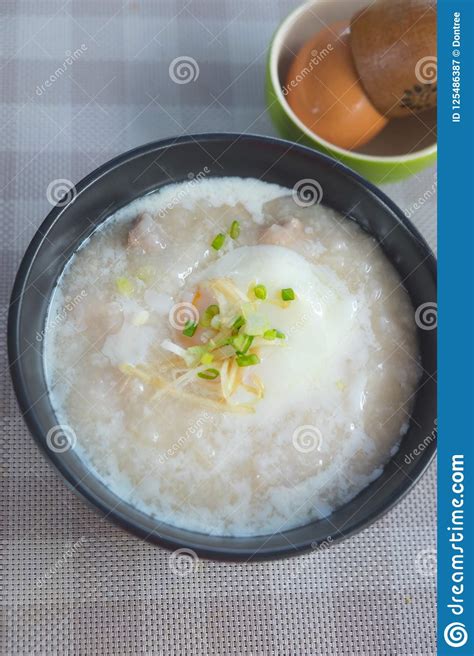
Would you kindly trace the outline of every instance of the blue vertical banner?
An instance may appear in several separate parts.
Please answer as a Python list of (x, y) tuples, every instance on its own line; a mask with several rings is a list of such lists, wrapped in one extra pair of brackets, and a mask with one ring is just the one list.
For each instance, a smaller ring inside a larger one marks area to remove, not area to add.
[(473, 119), (474, 115), (474, 0), (438, 0), (438, 192), (439, 272), (438, 325), (439, 346), (438, 497), (438, 655), (465, 654), (474, 655), (474, 577), (473, 573), (474, 547), (473, 525), (474, 519), (474, 345), (474, 172), (472, 162), (474, 147)]

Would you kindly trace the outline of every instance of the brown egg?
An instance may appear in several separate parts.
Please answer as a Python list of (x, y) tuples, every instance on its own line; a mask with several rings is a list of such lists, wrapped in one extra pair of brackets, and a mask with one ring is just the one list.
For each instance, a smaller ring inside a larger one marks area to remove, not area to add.
[(335, 145), (347, 149), (353, 149), (366, 143), (382, 130), (388, 121), (373, 105), (365, 93), (353, 62), (350, 46), (350, 29), (348, 20), (330, 26), (305, 43), (294, 59), (288, 74), (286, 87), (288, 103), (297, 116), (312, 132)]

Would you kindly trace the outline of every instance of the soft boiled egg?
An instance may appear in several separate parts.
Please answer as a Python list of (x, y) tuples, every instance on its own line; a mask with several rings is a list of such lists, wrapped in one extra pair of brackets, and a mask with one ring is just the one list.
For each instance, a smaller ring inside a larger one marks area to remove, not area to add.
[[(360, 349), (362, 339), (366, 345), (371, 333), (366, 309), (360, 306), (345, 284), (334, 271), (325, 266), (311, 264), (303, 256), (288, 248), (274, 245), (256, 245), (236, 249), (227, 253), (203, 271), (197, 278), (197, 285), (208, 289), (217, 280), (230, 281), (242, 299), (252, 299), (252, 304), (266, 328), (274, 328), (284, 334), (285, 338), (269, 341), (260, 338), (256, 347), (260, 362), (254, 366), (244, 368), (247, 379), (257, 373), (263, 384), (265, 393), (256, 410), (260, 418), (270, 415), (273, 419), (280, 412), (285, 415), (292, 406), (311, 403), (315, 391), (333, 397), (336, 404), (340, 390), (347, 386), (348, 364), (368, 348)], [(255, 299), (252, 293), (255, 285), (265, 285), (266, 300)], [(294, 289), (295, 300), (282, 302), (282, 289)], [(358, 384), (351, 374), (351, 389), (364, 386), (365, 379)], [(349, 366), (352, 372), (363, 368)]]

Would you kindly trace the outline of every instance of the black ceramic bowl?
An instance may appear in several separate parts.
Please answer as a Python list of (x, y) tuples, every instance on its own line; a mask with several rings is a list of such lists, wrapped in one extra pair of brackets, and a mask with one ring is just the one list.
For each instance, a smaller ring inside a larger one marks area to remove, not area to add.
[(73, 449), (60, 453), (49, 448), (46, 437), (50, 429), (59, 424), (51, 405), (46, 384), (41, 346), (36, 337), (43, 330), (49, 299), (66, 262), (90, 233), (120, 207), (171, 182), (189, 180), (189, 173), (196, 174), (208, 167), (212, 176), (253, 177), (292, 188), (301, 179), (316, 179), (323, 190), (323, 203), (337, 210), (377, 238), (388, 258), (398, 271), (415, 307), (436, 301), (435, 260), (425, 241), (395, 205), (380, 191), (344, 166), (313, 150), (280, 140), (248, 135), (217, 134), (190, 136), (149, 144), (118, 157), (96, 170), (77, 185), (73, 200), (55, 207), (38, 230), (22, 261), (12, 293), (8, 330), (10, 369), (21, 410), (35, 440), (72, 488), (107, 517), (141, 537), (170, 549), (189, 548), (202, 557), (232, 560), (257, 560), (283, 557), (304, 553), (324, 542), (336, 541), (361, 530), (383, 514), (415, 484), (431, 461), (435, 451), (434, 440), (420, 450), (432, 433), (435, 421), (436, 330), (418, 330), (424, 376), (418, 391), (410, 427), (397, 453), (386, 466), (381, 476), (328, 518), (288, 531), (268, 536), (237, 538), (209, 536), (163, 524), (122, 501), (90, 472)]

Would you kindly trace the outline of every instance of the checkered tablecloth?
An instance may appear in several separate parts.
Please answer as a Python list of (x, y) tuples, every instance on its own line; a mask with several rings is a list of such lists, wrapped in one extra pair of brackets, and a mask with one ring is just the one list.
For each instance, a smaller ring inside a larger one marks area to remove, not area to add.
[[(3, 622), (0, 644), (1, 654), (117, 655), (121, 654), (220, 655), (429, 655), (435, 652), (435, 472), (433, 467), (403, 502), (369, 529), (339, 545), (311, 555), (282, 562), (242, 565), (201, 562), (194, 574), (180, 578), (170, 568), (168, 554), (125, 533), (101, 519), (66, 488), (38, 452), (21, 421), (9, 381), (5, 342), (0, 341), (0, 397), (2, 449), (1, 543), (3, 552)], [(111, 157), (142, 143), (173, 135), (209, 131), (232, 131), (271, 134), (275, 133), (265, 110), (263, 87), (266, 51), (274, 29), (297, 3), (284, 0), (0, 0), (0, 223), (0, 323), (5, 327), (5, 311), (14, 275), (26, 246), (50, 208), (46, 192), (51, 182), (60, 179), (75, 181)], [(432, 246), (435, 242), (435, 184), (432, 168), (413, 179), (383, 188), (411, 217)], [(168, 73), (172, 59), (189, 55), (199, 64), (199, 77), (191, 84), (175, 84)]]

